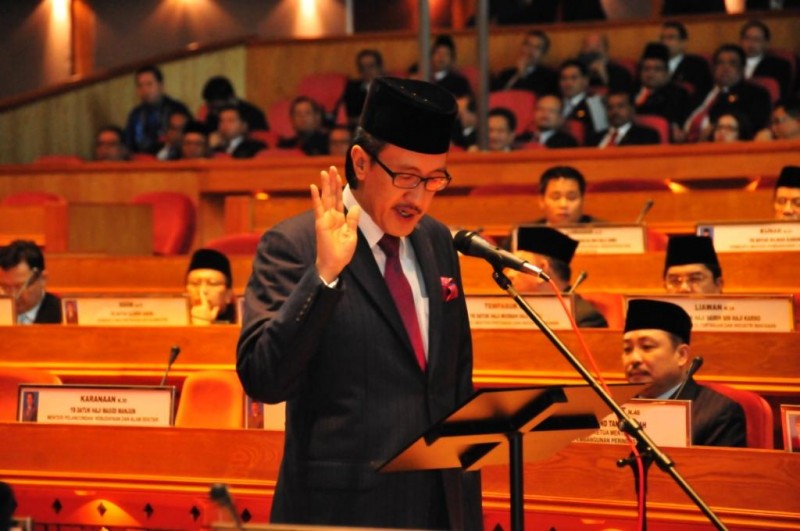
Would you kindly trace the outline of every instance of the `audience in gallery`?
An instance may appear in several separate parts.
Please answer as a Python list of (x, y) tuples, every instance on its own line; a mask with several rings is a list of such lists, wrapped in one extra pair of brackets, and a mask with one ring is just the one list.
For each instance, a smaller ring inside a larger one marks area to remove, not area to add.
[(220, 110), (233, 105), (238, 109), (240, 117), (247, 125), (249, 131), (269, 130), (265, 113), (255, 105), (237, 97), (233, 85), (229, 79), (223, 76), (216, 76), (209, 79), (203, 88), (202, 95), (206, 107), (205, 124), (209, 131), (218, 130)]
[(298, 149), (307, 155), (322, 155), (328, 153), (328, 134), (323, 127), (323, 108), (311, 98), (304, 96), (299, 96), (293, 100), (290, 109), (290, 116), (295, 135), (290, 138), (279, 138), (277, 147), (283, 149)]
[[(543, 270), (553, 281), (561, 293), (571, 293), (571, 262), (579, 243), (556, 229), (544, 226), (526, 226), (518, 228), (516, 235), (515, 255)], [(608, 323), (598, 309), (577, 294), (573, 294), (574, 300), (573, 314), (577, 325), (583, 328), (608, 328)], [(509, 270), (506, 274), (520, 293), (535, 293), (552, 294), (552, 286), (538, 277)]]
[(542, 63), (550, 47), (550, 40), (546, 33), (540, 30), (532, 30), (525, 35), (519, 50), (517, 62), (515, 66), (502, 70), (494, 79), (492, 83), (493, 90), (506, 90), (510, 89), (531, 91), (539, 97), (558, 92), (558, 73)]
[(712, 88), (713, 82), (709, 64), (705, 58), (697, 55), (687, 53), (689, 41), (689, 34), (684, 24), (678, 21), (668, 21), (662, 24), (660, 36), (660, 42), (667, 47), (669, 54), (668, 66), (671, 81), (687, 89), (693, 97), (693, 106), (699, 104), (703, 98)]
[(451, 144), (462, 149), (466, 149), (477, 143), (477, 112), (475, 98), (471, 93), (456, 99), (459, 110), (451, 139)]
[(452, 38), (446, 35), (441, 35), (436, 38), (431, 48), (430, 61), (432, 74), (431, 81), (441, 86), (449, 91), (457, 98), (473, 93), (468, 81), (463, 75), (459, 73), (456, 67), (456, 57), (457, 57), (455, 44)]
[(710, 140), (714, 142), (724, 142), (722, 143), (752, 140), (754, 132), (747, 116), (735, 111), (720, 115), (712, 125)]
[(267, 148), (266, 143), (248, 137), (248, 124), (243, 120), (238, 106), (232, 105), (222, 106), (218, 111), (219, 124), (213, 146), (215, 152), (227, 155), (235, 159), (253, 158), (259, 151)]
[(191, 321), (193, 325), (228, 324), (237, 322), (236, 311), (236, 301), (232, 287), (232, 275), (230, 261), (224, 254), (212, 249), (201, 248), (195, 251), (192, 256), (187, 270), (185, 283), (191, 306)]
[(562, 114), (562, 101), (556, 95), (545, 95), (537, 99), (534, 113), (533, 130), (527, 131), (518, 136), (517, 141), (521, 144), (535, 144), (547, 148), (561, 148), (578, 147), (578, 142), (570, 133), (563, 131), (564, 121)]
[(16, 322), (20, 325), (45, 324), (60, 324), (62, 320), (61, 300), (55, 295), (46, 291), (46, 287), (48, 276), (45, 266), (44, 254), (34, 242), (25, 240), (15, 240), (6, 246), (0, 248), (0, 294), (6, 295), (12, 298), (15, 306)]
[(161, 148), (156, 154), (156, 160), (176, 160), (181, 157), (181, 143), (185, 128), (188, 122), (191, 121), (191, 116), (182, 109), (177, 109), (170, 114), (166, 132), (164, 136), (164, 143)]
[(771, 114), (770, 123), (769, 127), (763, 129), (756, 134), (755, 141), (785, 140), (795, 140), (800, 139), (800, 108), (796, 104), (792, 106), (779, 102), (775, 107)]
[(353, 135), (351, 129), (343, 125), (335, 125), (330, 131), (328, 138), (328, 148), (326, 154), (341, 157), (343, 161), (347, 153), (353, 138)]
[(590, 74), (590, 88), (596, 92), (608, 91), (619, 92), (630, 92), (633, 87), (633, 80), (631, 74), (626, 67), (612, 60), (609, 55), (609, 41), (605, 34), (594, 32), (586, 35), (583, 39), (577, 59), (585, 65)]
[[(515, 136), (515, 131), (517, 124), (515, 114), (509, 109), (502, 107), (498, 107), (490, 110), (488, 114), (488, 151), (493, 152), (507, 152), (512, 150), (514, 146)], [(476, 151), (480, 148), (476, 145), (469, 146), (469, 151)]]
[(639, 398), (667, 400), (691, 400), (691, 445), (698, 446), (746, 447), (746, 426), (744, 410), (737, 402), (698, 383), (688, 373), (691, 356), (690, 346), (692, 323), (690, 316), (679, 306), (668, 302), (645, 299), (632, 299), (628, 304), (623, 339), (621, 362), (628, 383), (648, 385)]
[(630, 93), (626, 92), (610, 92), (606, 99), (606, 112), (609, 125), (608, 129), (591, 136), (587, 144), (595, 145), (599, 148), (611, 148), (620, 146), (658, 144), (660, 140), (659, 133), (652, 128), (640, 125), (635, 122), (635, 112)]
[(379, 51), (372, 49), (363, 49), (356, 55), (356, 67), (360, 78), (348, 80), (338, 106), (344, 106), (348, 127), (353, 128), (357, 126), (366, 97), (369, 86), (375, 78), (384, 75), (383, 66), (383, 57)]
[(789, 99), (792, 81), (792, 65), (785, 59), (770, 53), (769, 48), (771, 33), (768, 26), (760, 20), (750, 20), (741, 27), (740, 34), (740, 44), (746, 55), (746, 60), (744, 74), (745, 79), (762, 78), (771, 78), (777, 82), (779, 89), (779, 100)]
[(692, 107), (690, 94), (684, 87), (670, 80), (669, 65), (669, 49), (661, 43), (650, 43), (646, 46), (639, 64), (639, 88), (633, 92), (636, 114), (661, 116), (667, 120), (670, 126), (670, 135), (673, 129), (678, 128), (684, 123)]
[(130, 111), (125, 128), (125, 142), (131, 153), (145, 153), (155, 155), (161, 147), (162, 140), (167, 130), (169, 118), (174, 111), (180, 110), (191, 117), (190, 111), (183, 103), (168, 96), (164, 91), (164, 78), (160, 69), (153, 65), (147, 65), (138, 69), (135, 74), (136, 93), (140, 103)]
[(795, 221), (800, 220), (800, 166), (785, 166), (782, 170), (775, 186), (775, 190), (773, 202), (775, 219), (785, 221)]
[(562, 64), (559, 73), (560, 94), (563, 102), (562, 109), (562, 115), (565, 120), (574, 120), (583, 126), (584, 134), (588, 136), (597, 134), (608, 127), (606, 113), (602, 98), (598, 95), (590, 95), (589, 90), (589, 73), (585, 64), (577, 60), (568, 60)]
[(209, 145), (208, 132), (206, 126), (202, 122), (192, 121), (185, 125), (180, 143), (178, 158), (182, 160), (205, 159), (211, 157), (211, 151)]
[(105, 126), (98, 131), (95, 137), (93, 160), (98, 162), (105, 161), (125, 161), (130, 160), (130, 155), (124, 141), (124, 133), (118, 126)]
[(669, 237), (667, 248), (663, 275), (665, 290), (669, 293), (721, 294), (724, 284), (721, 267), (711, 238), (706, 236), (683, 235)]

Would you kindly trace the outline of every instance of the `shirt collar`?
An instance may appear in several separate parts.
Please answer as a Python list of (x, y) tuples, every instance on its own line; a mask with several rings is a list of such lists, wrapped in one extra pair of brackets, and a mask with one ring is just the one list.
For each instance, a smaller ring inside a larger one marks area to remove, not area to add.
[(577, 106), (582, 100), (586, 98), (587, 94), (586, 92), (581, 92), (581, 93), (569, 99), (569, 102), (572, 107)]
[(672, 396), (678, 389), (681, 385), (682, 382), (680, 382), (674, 386), (658, 396), (654, 398), (660, 400), (666, 400), (671, 398)]
[(633, 122), (629, 122), (617, 128), (617, 140), (618, 140), (625, 136), (631, 127)]
[(21, 314), (17, 315), (17, 323), (25, 325), (34, 323), (44, 299), (44, 292), (43, 295), (35, 306), (26, 312)]
[[(379, 227), (367, 212), (362, 208), (361, 213), (359, 218), (358, 227), (366, 239), (370, 249), (374, 248), (385, 234), (383, 230)], [(356, 205), (360, 206), (348, 184), (343, 191), (343, 204), (348, 210)], [(405, 238), (400, 238), (401, 242), (401, 246), (404, 244)]]
[(680, 54), (668, 60), (668, 67), (670, 74), (674, 73), (684, 56), (683, 54)]

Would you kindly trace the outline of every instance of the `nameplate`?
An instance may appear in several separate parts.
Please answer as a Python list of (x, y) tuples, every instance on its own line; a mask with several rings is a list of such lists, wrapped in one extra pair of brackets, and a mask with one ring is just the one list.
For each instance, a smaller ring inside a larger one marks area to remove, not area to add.
[(190, 324), (189, 314), (190, 304), (188, 296), (170, 294), (168, 295), (150, 295), (112, 296), (82, 295), (64, 296), (62, 300), (63, 320), (66, 325), (96, 326), (186, 326)]
[(566, 227), (557, 227), (561, 232), (580, 242), (575, 254), (643, 254), (646, 250), (645, 246), (646, 238), (644, 225), (575, 225)]
[(175, 387), (136, 386), (38, 385), (22, 384), (19, 389), (18, 410), (18, 420), (22, 422), (36, 422), (42, 424), (109, 425), (117, 426), (167, 427), (173, 424), (173, 408)]
[[(791, 295), (707, 295), (703, 296), (687, 295), (656, 295), (645, 298), (669, 302), (682, 307), (692, 317), (693, 331), (733, 332), (790, 332), (794, 330), (793, 302)], [(628, 300), (644, 298), (644, 296), (626, 296), (626, 309)]]
[[(639, 422), (648, 434), (659, 446), (670, 447), (688, 447), (691, 443), (691, 401), (685, 400), (664, 400), (632, 399), (621, 407), (631, 417)], [(627, 439), (623, 433), (618, 430), (618, 418), (613, 413), (600, 420), (601, 428), (593, 434), (578, 441), (583, 442), (611, 444), (627, 444)]]
[(16, 324), (15, 307), (12, 299), (8, 296), (0, 296), (0, 326), (7, 326)]
[(780, 404), (780, 410), (783, 438), (785, 450), (791, 452), (800, 452), (800, 405)]
[[(525, 330), (538, 329), (528, 316), (523, 312), (511, 298), (502, 296), (467, 295), (466, 300), (467, 309), (469, 316), (471, 329), (514, 330)], [(568, 316), (555, 295), (540, 294), (522, 295), (528, 303), (542, 318), (547, 325), (556, 330), (572, 329)], [(573, 297), (569, 295), (562, 295), (570, 313), (573, 312)]]
[(697, 234), (712, 237), (716, 252), (763, 252), (800, 251), (800, 222), (772, 222), (766, 221), (753, 223), (697, 223)]
[(248, 396), (245, 401), (245, 407), (244, 416), (246, 429), (262, 429), (272, 431), (285, 431), (285, 411), (286, 405), (284, 401), (277, 404), (267, 404), (256, 401)]

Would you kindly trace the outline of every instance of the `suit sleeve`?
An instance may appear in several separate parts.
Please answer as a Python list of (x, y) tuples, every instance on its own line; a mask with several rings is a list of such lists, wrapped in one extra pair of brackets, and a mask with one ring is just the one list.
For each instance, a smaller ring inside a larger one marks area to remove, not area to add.
[(328, 288), (321, 280), (314, 264), (313, 250), (316, 246), (312, 235), (298, 231), (274, 229), (264, 235), (259, 245), (245, 295), (244, 322), (237, 349), (237, 372), (247, 394), (255, 399), (270, 403), (276, 403), (292, 397), (303, 384), (306, 371), (320, 345), (323, 330), (335, 309), (343, 288), (341, 279), (336, 289)]

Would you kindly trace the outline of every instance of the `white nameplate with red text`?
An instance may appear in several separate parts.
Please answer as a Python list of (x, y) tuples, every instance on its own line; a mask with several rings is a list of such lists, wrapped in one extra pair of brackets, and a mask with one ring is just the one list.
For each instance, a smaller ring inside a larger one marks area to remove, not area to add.
[(172, 426), (175, 387), (141, 386), (94, 386), (72, 385), (42, 385), (24, 384), (19, 387), (18, 420), (22, 422), (34, 422), (45, 424), (105, 425), (122, 426), (164, 427)]
[[(691, 445), (691, 401), (685, 400), (661, 400), (633, 399), (622, 406), (626, 413), (641, 424), (647, 433), (659, 446), (668, 447), (687, 447)], [(600, 421), (601, 428), (595, 433), (585, 438), (579, 439), (579, 442), (584, 442), (610, 444), (627, 444), (627, 440), (624, 434), (619, 431), (617, 417), (612, 413)]]
[(794, 330), (793, 300), (791, 295), (774, 295), (661, 295), (639, 296), (626, 296), (626, 309), (628, 300), (644, 298), (666, 301), (682, 307), (691, 317), (694, 331), (732, 332), (790, 332)]
[(62, 297), (63, 320), (66, 325), (99, 326), (186, 326), (190, 324), (190, 305), (188, 295), (142, 295), (120, 296), (75, 295)]
[(575, 254), (641, 254), (645, 252), (646, 235), (644, 225), (601, 225), (587, 224), (561, 227), (556, 227), (563, 233), (580, 242)]
[(715, 251), (719, 253), (732, 252), (765, 252), (800, 251), (800, 222), (763, 221), (763, 222), (712, 223), (702, 222), (697, 224), (697, 235), (708, 236), (713, 239)]
[(0, 326), (7, 326), (16, 324), (15, 308), (13, 300), (8, 296), (0, 296)]
[[(524, 313), (510, 297), (504, 296), (480, 295), (467, 295), (466, 302), (471, 329), (514, 330), (534, 330), (538, 329), (528, 316)], [(541, 317), (547, 325), (556, 330), (563, 330), (572, 328), (568, 317), (560, 303), (554, 295), (539, 294), (523, 295), (524, 298)], [(562, 295), (570, 313), (574, 305), (572, 295)]]

